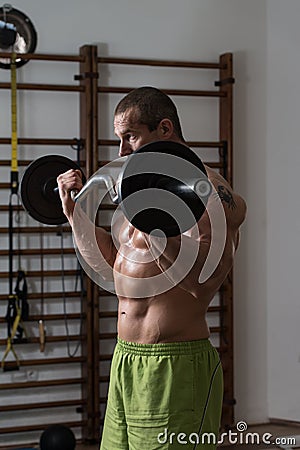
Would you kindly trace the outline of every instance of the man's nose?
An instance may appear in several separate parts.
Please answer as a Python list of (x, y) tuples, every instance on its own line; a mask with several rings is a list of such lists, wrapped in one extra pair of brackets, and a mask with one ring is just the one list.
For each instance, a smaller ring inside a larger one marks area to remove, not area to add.
[(119, 150), (119, 155), (120, 157), (130, 155), (132, 152), (132, 150), (130, 146), (126, 141), (122, 140), (120, 141)]

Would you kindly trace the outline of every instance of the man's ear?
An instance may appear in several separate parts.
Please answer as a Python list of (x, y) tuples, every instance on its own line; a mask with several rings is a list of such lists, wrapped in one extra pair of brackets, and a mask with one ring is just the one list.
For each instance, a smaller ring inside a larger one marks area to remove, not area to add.
[(173, 124), (171, 120), (167, 118), (163, 119), (162, 119), (158, 126), (157, 130), (160, 138), (162, 140), (167, 140), (171, 138), (173, 134), (174, 130), (174, 128)]

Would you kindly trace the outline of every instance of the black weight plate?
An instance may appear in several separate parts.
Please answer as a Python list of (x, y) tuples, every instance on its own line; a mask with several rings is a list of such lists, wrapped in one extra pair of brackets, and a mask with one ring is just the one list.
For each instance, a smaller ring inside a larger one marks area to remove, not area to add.
[[(182, 144), (171, 141), (157, 141), (145, 145), (129, 156), (123, 168), (121, 180), (118, 186), (118, 196), (123, 203), (122, 210), (129, 221), (138, 229), (143, 232), (150, 233), (154, 230), (161, 230), (169, 237), (178, 235), (190, 229), (200, 218), (205, 210), (205, 205), (193, 190), (185, 187), (189, 180), (207, 178), (206, 170), (200, 158), (188, 147)], [(160, 189), (171, 192), (184, 202), (191, 215), (186, 214), (179, 203), (172, 207), (174, 214), (170, 213), (169, 197), (164, 195), (163, 191), (157, 192), (157, 204), (161, 204), (157, 208), (153, 206), (153, 198), (149, 198), (144, 190), (149, 188)], [(140, 204), (138, 204), (135, 195), (138, 191), (143, 191), (140, 198)], [(179, 157), (170, 159), (167, 155)], [(146, 156), (138, 157), (141, 153)], [(170, 175), (161, 175), (166, 173)]]
[(20, 184), (20, 196), (22, 204), (24, 208), (32, 218), (42, 223), (52, 225), (59, 225), (67, 222), (66, 216), (64, 215), (61, 202), (58, 191), (53, 189), (58, 186), (56, 180), (60, 174), (72, 169), (80, 169), (78, 165), (69, 158), (59, 155), (50, 155), (38, 158), (28, 165), (25, 171)]

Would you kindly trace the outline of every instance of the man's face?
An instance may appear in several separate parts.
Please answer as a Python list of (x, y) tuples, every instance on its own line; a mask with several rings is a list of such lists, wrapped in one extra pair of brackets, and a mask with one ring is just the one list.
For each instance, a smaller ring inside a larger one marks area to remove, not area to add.
[(123, 113), (115, 116), (114, 121), (114, 130), (116, 135), (120, 140), (119, 156), (124, 156), (129, 155), (141, 147), (142, 145), (159, 140), (159, 137), (157, 129), (151, 132), (146, 125), (139, 123), (137, 113), (134, 108), (130, 108)]

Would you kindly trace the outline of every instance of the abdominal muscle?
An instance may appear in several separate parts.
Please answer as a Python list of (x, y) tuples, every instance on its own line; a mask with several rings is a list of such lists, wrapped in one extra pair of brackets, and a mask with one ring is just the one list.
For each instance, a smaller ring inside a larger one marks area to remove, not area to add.
[(129, 342), (146, 343), (157, 343), (187, 341), (202, 339), (209, 336), (208, 328), (203, 314), (195, 307), (196, 299), (170, 291), (166, 296), (162, 294), (156, 297), (143, 299), (119, 298), (118, 329), (118, 334), (119, 338)]
[[(118, 323), (118, 337), (126, 341), (141, 343), (156, 343), (186, 341), (202, 339), (209, 337), (209, 331), (205, 318), (206, 308), (202, 306), (202, 302), (194, 297), (186, 291), (177, 286), (171, 286), (164, 292), (159, 291), (160, 283), (154, 280), (159, 276), (164, 276), (156, 261), (152, 258), (145, 242), (142, 238), (143, 234), (129, 226), (126, 230), (126, 242), (122, 241), (114, 264), (115, 284), (116, 290), (119, 300)], [(143, 296), (141, 288), (136, 289), (136, 285), (143, 286), (143, 281), (147, 278), (147, 283), (151, 282), (153, 277), (153, 285), (149, 294), (149, 284), (144, 286), (148, 288), (147, 295)]]

